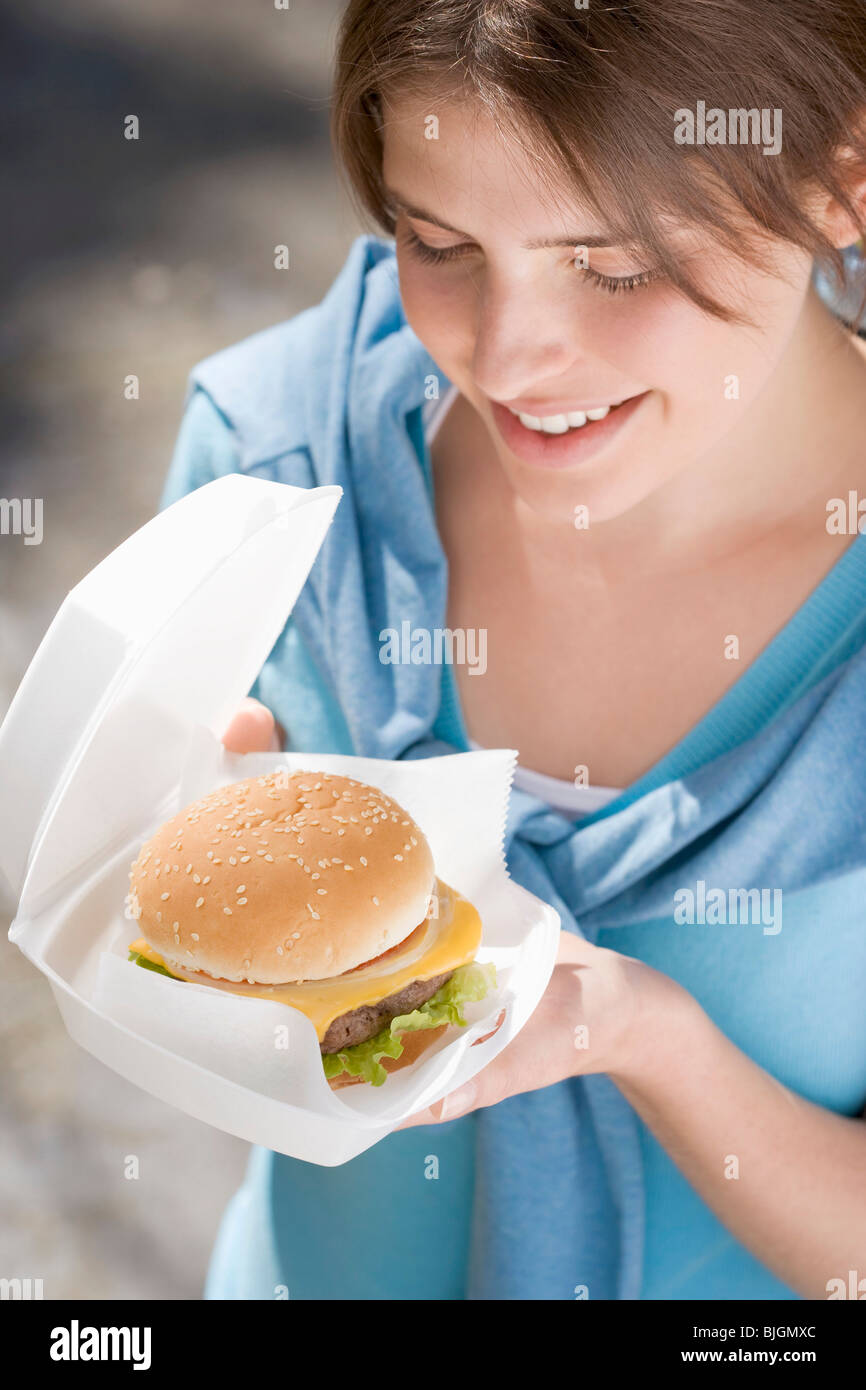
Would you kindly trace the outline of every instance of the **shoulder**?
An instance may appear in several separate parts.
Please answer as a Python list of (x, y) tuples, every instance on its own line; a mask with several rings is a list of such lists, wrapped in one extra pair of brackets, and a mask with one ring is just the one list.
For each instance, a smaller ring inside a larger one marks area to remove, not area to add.
[(340, 273), (322, 301), (287, 320), (263, 329), (199, 361), (189, 374), (188, 401), (196, 391), (204, 392), (235, 438), (240, 468), (245, 471), (280, 455), (308, 447), (315, 423), (310, 414), (316, 403), (330, 398), (333, 379), (347, 377), (358, 343), (378, 334), (390, 322), (395, 329), (403, 326), (393, 245), (379, 238), (367, 235), (355, 238)]

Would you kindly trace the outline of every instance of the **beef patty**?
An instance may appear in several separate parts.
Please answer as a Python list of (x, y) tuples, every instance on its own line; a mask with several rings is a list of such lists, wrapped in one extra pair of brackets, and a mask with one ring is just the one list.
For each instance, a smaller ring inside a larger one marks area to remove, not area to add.
[(397, 992), (372, 1005), (364, 1005), (333, 1020), (320, 1044), (321, 1054), (332, 1054), (372, 1038), (396, 1017), (410, 1012), (428, 1001), (451, 977), (454, 972), (450, 971), (424, 981), (416, 980)]

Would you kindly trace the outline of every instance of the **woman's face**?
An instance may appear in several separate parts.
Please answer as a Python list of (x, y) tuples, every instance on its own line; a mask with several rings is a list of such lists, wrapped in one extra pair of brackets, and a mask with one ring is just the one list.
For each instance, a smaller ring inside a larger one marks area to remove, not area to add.
[[(603, 521), (625, 514), (692, 465), (719, 450), (734, 430), (754, 432), (756, 411), (744, 416), (778, 366), (799, 317), (810, 278), (810, 259), (792, 247), (776, 244), (772, 275), (748, 266), (684, 228), (677, 236), (678, 249), (711, 296), (749, 315), (754, 327), (720, 322), (661, 280), (642, 282), (643, 265), (608, 240), (596, 219), (570, 199), (544, 190), (531, 158), (498, 130), (478, 103), (424, 101), (415, 96), (390, 102), (384, 136), (384, 181), (400, 211), (395, 234), (401, 290), (407, 320), (432, 357), (481, 416), (510, 485), (530, 509), (551, 520), (573, 521), (576, 507), (586, 508), (588, 521)], [(542, 419), (554, 432), (532, 428)]]

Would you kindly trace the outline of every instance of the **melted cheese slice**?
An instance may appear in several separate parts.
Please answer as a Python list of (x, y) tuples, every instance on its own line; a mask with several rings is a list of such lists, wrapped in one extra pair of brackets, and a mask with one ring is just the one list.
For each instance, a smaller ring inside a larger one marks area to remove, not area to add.
[(283, 985), (259, 985), (226, 981), (168, 964), (142, 937), (128, 948), (168, 971), (173, 977), (222, 989), (232, 993), (282, 1002), (304, 1013), (314, 1025), (320, 1043), (335, 1018), (400, 991), (416, 980), (424, 980), (451, 971), (474, 960), (481, 939), (482, 923), (476, 908), (456, 891), (437, 878), (435, 887), (440, 916), (427, 919), (420, 932), (411, 933), (405, 946), (397, 948), (370, 964), (334, 978)]

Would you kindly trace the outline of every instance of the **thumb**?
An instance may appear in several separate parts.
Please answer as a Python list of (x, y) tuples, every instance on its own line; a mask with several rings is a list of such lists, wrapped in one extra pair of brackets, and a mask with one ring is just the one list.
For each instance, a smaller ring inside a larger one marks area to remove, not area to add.
[(275, 719), (271, 711), (257, 700), (247, 696), (232, 718), (222, 737), (222, 741), (226, 749), (231, 752), (242, 753), (273, 751), (280, 751), (281, 743)]

